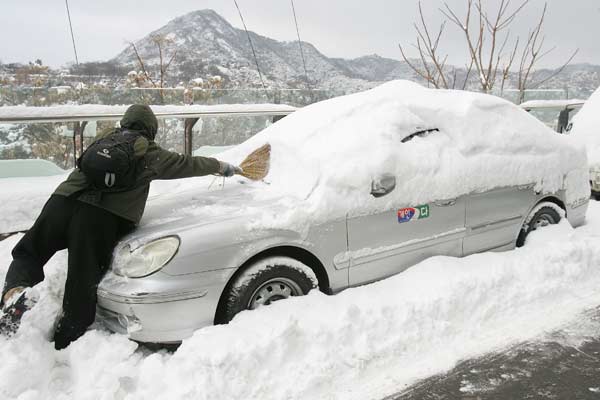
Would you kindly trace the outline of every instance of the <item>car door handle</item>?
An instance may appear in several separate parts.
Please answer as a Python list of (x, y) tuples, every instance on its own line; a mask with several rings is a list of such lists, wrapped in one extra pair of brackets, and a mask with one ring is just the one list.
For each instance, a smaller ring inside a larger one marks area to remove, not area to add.
[(533, 189), (535, 185), (536, 184), (524, 184), (526, 185), (521, 185), (517, 186), (518, 190), (522, 191), (529, 190)]
[(436, 206), (445, 207), (452, 206), (456, 204), (457, 199), (446, 199), (448, 200), (444, 200), (436, 202), (435, 203)]

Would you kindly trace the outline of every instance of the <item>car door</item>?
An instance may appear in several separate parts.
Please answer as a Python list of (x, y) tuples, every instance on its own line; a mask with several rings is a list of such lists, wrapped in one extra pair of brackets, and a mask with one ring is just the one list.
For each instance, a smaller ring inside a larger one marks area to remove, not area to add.
[(499, 188), (480, 193), (472, 193), (467, 197), (466, 218), (467, 235), (463, 246), (465, 255), (490, 250), (506, 250), (514, 248), (519, 231), (522, 223), (535, 200), (534, 184)]
[(400, 272), (428, 257), (438, 255), (462, 256), (462, 242), (465, 231), (465, 196), (454, 199), (448, 199), (417, 205), (396, 203), (393, 208), (377, 214), (348, 216), (349, 282), (351, 286), (358, 285), (381, 279)]

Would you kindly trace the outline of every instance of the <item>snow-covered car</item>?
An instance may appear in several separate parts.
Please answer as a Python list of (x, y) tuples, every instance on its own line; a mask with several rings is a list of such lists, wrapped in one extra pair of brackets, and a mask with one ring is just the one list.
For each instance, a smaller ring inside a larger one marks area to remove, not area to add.
[(578, 114), (574, 117), (571, 125), (570, 132), (574, 139), (586, 147), (588, 157), (590, 182), (593, 197), (600, 201), (600, 87), (591, 96), (586, 102)]
[(67, 172), (50, 161), (39, 159), (11, 159), (9, 160), (0, 160), (0, 179), (4, 178), (27, 177), (37, 177), (46, 176), (63, 175)]
[(460, 257), (479, 252), (508, 250), (523, 245), (529, 232), (565, 217), (574, 227), (584, 222), (589, 196), (586, 154), (567, 137), (556, 134), (517, 106), (496, 97), (469, 92), (427, 89), (411, 82), (396, 81), (365, 92), (321, 102), (302, 109), (271, 126), (219, 157), (237, 163), (247, 154), (267, 142), (272, 145), (271, 169), (264, 182), (249, 182), (243, 178), (215, 191), (210, 178), (195, 178), (182, 183), (166, 182), (162, 188), (156, 185), (141, 227), (117, 246), (111, 268), (98, 289), (99, 316), (110, 329), (128, 334), (132, 339), (144, 342), (178, 342), (204, 326), (227, 322), (240, 312), (306, 293), (314, 287), (331, 294), (398, 274), (429, 256), (443, 255)]

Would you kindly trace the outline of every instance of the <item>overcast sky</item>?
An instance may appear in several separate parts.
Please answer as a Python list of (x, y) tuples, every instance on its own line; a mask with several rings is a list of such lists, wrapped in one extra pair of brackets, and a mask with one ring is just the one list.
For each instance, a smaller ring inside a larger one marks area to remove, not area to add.
[[(294, 0), (302, 39), (312, 43), (327, 56), (351, 58), (374, 53), (387, 57), (399, 59), (398, 43), (411, 44), (415, 36), (412, 24), (418, 17), (416, 0)], [(137, 40), (176, 17), (198, 9), (214, 9), (236, 27), (242, 27), (233, 0), (148, 0), (142, 1), (120, 0), (69, 0), (69, 3), (80, 61), (108, 60), (123, 50), (126, 41)], [(74, 60), (64, 0), (1, 0), (0, 27), (0, 62), (26, 62), (40, 57), (46, 64), (54, 66), (63, 65)], [(558, 48), (546, 58), (544, 66), (556, 65), (562, 62), (570, 51), (579, 47), (580, 51), (574, 62), (600, 63), (600, 0), (547, 0), (549, 9), (545, 26), (547, 44)], [(295, 40), (296, 34), (290, 0), (238, 0), (249, 30), (279, 40)], [(465, 57), (464, 43), (455, 27), (449, 26), (446, 41), (442, 44), (452, 64), (463, 64)], [(530, 4), (514, 23), (514, 33), (525, 33), (543, 8), (543, 0), (531, 0)], [(427, 18), (437, 23), (442, 20), (438, 8), (442, 6), (442, 0), (422, 0)], [(449, 4), (459, 10), (463, 10), (466, 0), (448, 0)], [(483, 0), (486, 7), (495, 8), (501, 0)]]

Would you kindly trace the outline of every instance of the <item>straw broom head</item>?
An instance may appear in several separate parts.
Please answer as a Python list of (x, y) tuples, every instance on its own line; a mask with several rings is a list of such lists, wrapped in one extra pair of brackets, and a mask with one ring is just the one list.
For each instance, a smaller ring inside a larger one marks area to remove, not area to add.
[(244, 159), (239, 166), (242, 170), (241, 175), (251, 180), (259, 181), (265, 178), (269, 171), (271, 146), (267, 143), (254, 151)]

